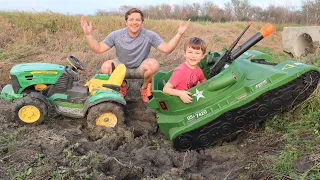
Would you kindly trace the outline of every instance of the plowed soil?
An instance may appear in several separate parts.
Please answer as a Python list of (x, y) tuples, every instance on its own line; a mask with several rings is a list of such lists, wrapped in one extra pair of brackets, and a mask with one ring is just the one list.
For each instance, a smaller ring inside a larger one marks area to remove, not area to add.
[(86, 119), (76, 119), (60, 116), (47, 118), (42, 125), (34, 126), (20, 125), (12, 119), (12, 113), (13, 103), (1, 100), (0, 113), (0, 141), (1, 145), (0, 152), (0, 179), (8, 179), (20, 177), (27, 177), (31, 179), (133, 179), (192, 179), (196, 180), (207, 179), (267, 179), (272, 173), (267, 170), (271, 167), (266, 166), (278, 154), (282, 147), (282, 137), (272, 137), (265, 133), (263, 126), (252, 127), (245, 132), (241, 132), (227, 142), (221, 142), (216, 146), (204, 150), (181, 152), (175, 151), (171, 142), (159, 132), (155, 132), (154, 127), (156, 123), (155, 114), (140, 99), (138, 94), (139, 81), (132, 80), (128, 82), (131, 86), (126, 98), (128, 103), (125, 108), (126, 126), (110, 129), (103, 129), (97, 128), (93, 131), (89, 131), (86, 124)]

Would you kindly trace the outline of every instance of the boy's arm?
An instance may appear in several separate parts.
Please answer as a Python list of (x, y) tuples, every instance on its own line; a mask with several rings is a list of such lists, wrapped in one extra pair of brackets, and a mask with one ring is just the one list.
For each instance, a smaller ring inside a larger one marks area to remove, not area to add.
[(206, 82), (208, 80), (205, 78), (201, 80), (200, 79), (200, 83)]
[(206, 82), (207, 79), (205, 77), (201, 69), (200, 72), (200, 78), (199, 79), (200, 83)]
[(191, 93), (187, 91), (185, 91), (174, 89), (173, 85), (169, 82), (167, 82), (163, 89), (163, 92), (167, 93), (167, 94), (175, 96), (179, 96), (181, 100), (185, 103), (191, 103), (193, 99), (192, 98), (190, 95), (191, 95)]

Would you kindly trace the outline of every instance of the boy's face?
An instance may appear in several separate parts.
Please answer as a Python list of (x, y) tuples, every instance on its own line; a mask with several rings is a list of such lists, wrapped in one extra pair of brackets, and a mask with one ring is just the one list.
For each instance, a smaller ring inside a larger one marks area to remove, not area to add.
[(202, 50), (200, 49), (194, 49), (190, 47), (188, 47), (185, 52), (186, 62), (189, 67), (196, 67), (197, 65), (203, 57), (204, 56)]
[(126, 24), (129, 30), (132, 34), (136, 34), (139, 33), (142, 26), (142, 18), (140, 14), (141, 13), (131, 13), (128, 17)]

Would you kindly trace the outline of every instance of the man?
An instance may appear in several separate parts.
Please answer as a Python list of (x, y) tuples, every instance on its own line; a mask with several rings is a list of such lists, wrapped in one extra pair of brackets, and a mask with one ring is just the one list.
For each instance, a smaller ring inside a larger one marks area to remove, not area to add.
[[(101, 73), (111, 74), (113, 62), (116, 66), (122, 62), (127, 68), (126, 77), (135, 78), (143, 78), (143, 83), (140, 91), (143, 102), (148, 102), (147, 90), (146, 90), (148, 83), (150, 83), (154, 74), (158, 71), (159, 65), (156, 59), (149, 57), (151, 46), (164, 53), (169, 54), (175, 49), (190, 23), (190, 19), (186, 24), (181, 23), (175, 36), (167, 43), (162, 40), (159, 35), (152, 31), (142, 28), (144, 17), (142, 11), (136, 8), (132, 8), (125, 13), (126, 27), (122, 29), (111, 32), (103, 41), (99, 42), (92, 36), (92, 21), (88, 24), (84, 16), (81, 17), (81, 25), (89, 45), (93, 52), (98, 53), (103, 53), (115, 46), (117, 59), (108, 60), (101, 65)], [(122, 90), (124, 94), (127, 88)]]

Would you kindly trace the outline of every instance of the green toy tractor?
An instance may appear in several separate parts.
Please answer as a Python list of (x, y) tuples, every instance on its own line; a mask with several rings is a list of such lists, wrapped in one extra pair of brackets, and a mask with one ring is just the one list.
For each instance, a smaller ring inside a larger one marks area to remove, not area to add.
[(152, 78), (152, 90), (153, 96), (148, 103), (149, 107), (156, 110), (156, 117), (160, 130), (165, 136), (174, 141), (174, 146), (177, 150), (182, 151), (193, 149), (201, 149), (214, 145), (219, 141), (226, 138), (240, 130), (246, 129), (250, 125), (259, 123), (278, 112), (289, 109), (307, 99), (313, 92), (316, 88), (319, 82), (320, 72), (319, 68), (290, 60), (285, 61), (277, 64), (270, 62), (271, 57), (261, 52), (252, 50), (248, 50), (262, 39), (270, 34), (274, 31), (273, 25), (268, 24), (246, 41), (235, 49), (234, 48), (245, 31), (252, 25), (250, 23), (229, 49), (223, 52), (210, 52), (200, 61), (199, 66), (208, 80), (204, 83), (200, 84), (188, 90), (192, 93), (193, 101), (191, 104), (184, 104), (179, 97), (165, 94), (162, 90), (165, 84), (170, 78), (172, 71), (166, 72), (159, 72)]
[(77, 118), (83, 118), (87, 115), (87, 123), (89, 128), (93, 128), (97, 126), (112, 127), (123, 124), (124, 120), (123, 105), (126, 105), (126, 102), (119, 92), (120, 87), (124, 80), (126, 69), (124, 65), (119, 65), (110, 76), (106, 74), (97, 74), (89, 81), (84, 85), (79, 85), (78, 81), (80, 80), (79, 72), (84, 71), (86, 67), (76, 58), (70, 55), (67, 59), (70, 64), (66, 66), (47, 63), (28, 63), (15, 65), (10, 72), (11, 84), (6, 85), (1, 92), (1, 97), (10, 101), (14, 100), (15, 104), (14, 109), (14, 119), (23, 124), (39, 124), (46, 120), (48, 116), (62, 115)]

